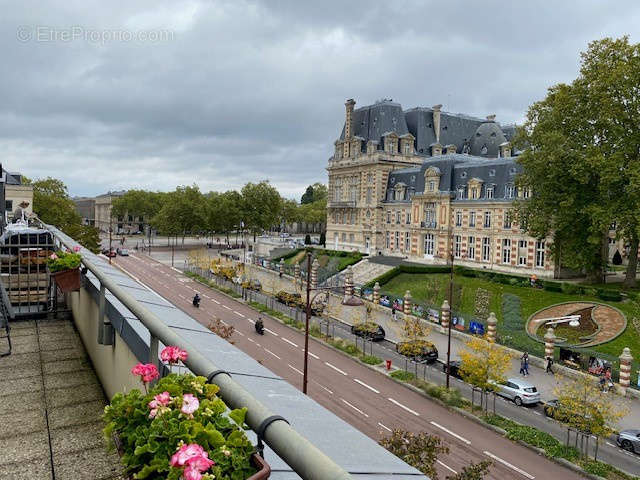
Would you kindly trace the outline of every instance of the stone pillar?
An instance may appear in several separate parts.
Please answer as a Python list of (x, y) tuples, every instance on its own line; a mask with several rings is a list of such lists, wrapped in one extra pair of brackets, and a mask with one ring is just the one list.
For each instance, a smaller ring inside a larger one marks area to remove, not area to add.
[(318, 285), (317, 276), (319, 265), (317, 258), (313, 260), (311, 268), (311, 287), (312, 289), (316, 289)]
[(619, 384), (621, 388), (622, 394), (626, 394), (626, 389), (630, 386), (631, 366), (633, 358), (628, 347), (625, 347), (622, 353), (619, 357), (620, 363)]
[(352, 267), (348, 266), (346, 270), (345, 277), (345, 291), (344, 289), (345, 298), (349, 298), (349, 297), (353, 296), (353, 274)]
[(489, 316), (487, 319), (487, 340), (493, 344), (496, 340), (496, 334), (497, 320), (496, 316), (494, 312), (490, 312)]
[(447, 300), (444, 300), (444, 301), (441, 308), (441, 326), (445, 328), (448, 328), (450, 320), (450, 306)]
[(403, 313), (406, 315), (411, 315), (411, 295), (409, 290), (408, 289), (405, 293), (403, 300)]
[(376, 282), (373, 288), (373, 303), (375, 304), (379, 304), (380, 302), (380, 287), (379, 282)]
[(296, 282), (300, 279), (300, 265), (296, 263), (294, 267), (294, 275)]
[(545, 345), (545, 359), (549, 357), (553, 358), (554, 354), (554, 349), (556, 337), (553, 328), (549, 327), (546, 333), (543, 338)]

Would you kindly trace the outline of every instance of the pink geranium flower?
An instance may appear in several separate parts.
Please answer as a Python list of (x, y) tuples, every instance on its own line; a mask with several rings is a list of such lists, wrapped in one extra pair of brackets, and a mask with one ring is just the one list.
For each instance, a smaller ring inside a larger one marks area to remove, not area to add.
[(180, 361), (185, 362), (188, 357), (187, 351), (183, 350), (176, 346), (167, 346), (162, 350), (161, 355), (161, 359), (165, 362), (172, 364), (176, 364)]
[(81, 247), (77, 245), (73, 247), (73, 251), (77, 253), (78, 252), (81, 250)]
[(183, 474), (183, 480), (201, 480), (203, 477), (202, 473), (198, 470), (189, 466), (188, 466), (184, 469)]
[(178, 450), (171, 458), (170, 465), (174, 467), (180, 466), (184, 466), (190, 458), (202, 456), (206, 453), (200, 445), (196, 444), (183, 444)]
[(153, 400), (149, 402), (148, 406), (150, 410), (149, 418), (155, 418), (159, 414), (166, 413), (164, 412), (169, 411), (168, 404), (170, 403), (171, 399), (169, 392), (166, 391), (162, 393), (155, 396)]
[(215, 462), (208, 458), (208, 454), (205, 450), (202, 455), (189, 458), (186, 463), (188, 466), (201, 472), (208, 470), (211, 466), (215, 464)]
[(50, 256), (51, 259), (54, 260), (58, 259), (58, 256), (54, 253), (53, 252)]
[(159, 377), (159, 373), (156, 366), (152, 364), (144, 364), (140, 363), (135, 366), (131, 369), (132, 374), (140, 376), (143, 383), (148, 383)]
[(182, 403), (181, 412), (187, 415), (191, 416), (199, 407), (199, 402), (198, 398), (191, 394), (184, 394)]

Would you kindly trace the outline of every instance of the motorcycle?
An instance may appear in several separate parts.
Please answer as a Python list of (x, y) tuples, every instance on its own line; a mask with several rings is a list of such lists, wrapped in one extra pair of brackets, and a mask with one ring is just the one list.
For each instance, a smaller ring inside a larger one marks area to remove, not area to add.
[(264, 335), (264, 325), (260, 322), (256, 322), (255, 324), (255, 328), (256, 332), (260, 335)]
[(196, 296), (195, 296), (192, 301), (192, 303), (195, 308), (199, 308), (200, 301), (200, 297)]

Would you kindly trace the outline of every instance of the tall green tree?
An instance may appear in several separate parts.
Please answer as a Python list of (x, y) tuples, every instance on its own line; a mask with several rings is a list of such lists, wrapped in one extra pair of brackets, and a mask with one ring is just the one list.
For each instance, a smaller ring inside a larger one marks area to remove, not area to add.
[(197, 185), (191, 186), (180, 186), (174, 191), (167, 194), (164, 204), (157, 214), (152, 218), (151, 223), (153, 227), (163, 234), (171, 236), (182, 236), (183, 245), (186, 234), (191, 233), (196, 233), (205, 230), (207, 225), (206, 204), (204, 198)]
[(257, 234), (272, 227), (278, 223), (282, 206), (282, 200), (277, 190), (266, 180), (256, 184), (250, 182), (243, 187), (241, 192), (242, 198), (242, 216), (245, 227), (254, 235), (254, 241)]
[(123, 195), (113, 200), (112, 205), (112, 215), (119, 216), (131, 215), (137, 217), (143, 217), (146, 222), (158, 213), (162, 207), (167, 194), (162, 192), (154, 192), (143, 190), (129, 190)]

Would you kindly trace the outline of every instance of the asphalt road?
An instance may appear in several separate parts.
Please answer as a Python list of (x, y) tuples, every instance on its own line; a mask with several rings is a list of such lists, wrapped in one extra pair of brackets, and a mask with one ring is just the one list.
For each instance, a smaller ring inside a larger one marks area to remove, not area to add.
[[(578, 479), (580, 476), (493, 432), (424, 398), (420, 395), (400, 386), (389, 378), (361, 365), (317, 342), (310, 340), (309, 377), (308, 394), (319, 403), (373, 439), (378, 440), (394, 428), (425, 432), (440, 436), (450, 448), (450, 454), (439, 457), (437, 467), (441, 478), (459, 471), (467, 464), (487, 459), (494, 461), (488, 479)], [(180, 272), (143, 255), (127, 257), (116, 257), (114, 264), (168, 300), (205, 326), (216, 317), (235, 327), (234, 340), (235, 345), (296, 387), (302, 389), (304, 335), (265, 316), (266, 335), (256, 335), (253, 325), (258, 313), (244, 304), (194, 282)], [(197, 289), (203, 298), (200, 309), (195, 309), (190, 302)]]

